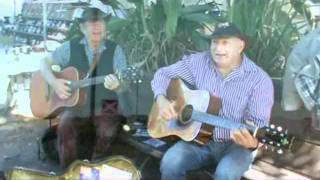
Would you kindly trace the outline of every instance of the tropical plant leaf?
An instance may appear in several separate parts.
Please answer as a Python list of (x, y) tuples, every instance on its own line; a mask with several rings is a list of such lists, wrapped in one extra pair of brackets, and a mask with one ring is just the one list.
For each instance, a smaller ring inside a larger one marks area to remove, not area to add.
[(209, 45), (208, 41), (209, 41), (208, 39), (204, 38), (204, 36), (199, 33), (200, 32), (194, 31), (191, 34), (191, 41), (194, 42), (195, 46), (198, 51), (204, 51), (209, 49)]
[(181, 1), (177, 0), (165, 0), (161, 1), (163, 2), (164, 11), (166, 16), (165, 31), (168, 38), (171, 39), (174, 37), (176, 32), (178, 21), (179, 12), (182, 6)]
[(309, 25), (310, 24), (312, 23), (311, 20), (311, 13), (309, 9), (305, 3), (305, 0), (290, 0), (290, 2), (294, 9), (308, 20)]
[(194, 5), (186, 6), (182, 8), (181, 8), (179, 13), (182, 15), (192, 14), (195, 13), (203, 13), (207, 11), (211, 11), (211, 10), (216, 7), (210, 4), (205, 4), (203, 5)]
[(150, 20), (148, 22), (150, 29), (152, 29), (154, 31), (158, 31), (162, 29), (163, 29), (163, 25), (166, 19), (166, 16), (164, 12), (163, 5), (159, 0), (155, 2), (157, 3), (151, 5), (150, 14)]
[(114, 32), (119, 32), (124, 28), (126, 28), (129, 23), (130, 25), (130, 20), (126, 19), (111, 19), (107, 24), (108, 30)]
[(127, 0), (127, 1), (135, 4), (135, 5), (139, 4), (143, 4), (144, 2), (144, 0)]
[(186, 14), (180, 17), (184, 19), (185, 19), (199, 23), (207, 23), (211, 24), (217, 22), (217, 18), (216, 20), (213, 16), (201, 13), (195, 13), (191, 14)]

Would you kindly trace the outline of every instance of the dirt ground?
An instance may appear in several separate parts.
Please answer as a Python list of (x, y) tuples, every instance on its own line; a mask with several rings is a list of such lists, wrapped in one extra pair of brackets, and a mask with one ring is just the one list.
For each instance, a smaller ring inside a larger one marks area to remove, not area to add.
[(56, 171), (59, 169), (58, 164), (47, 159), (40, 159), (44, 156), (39, 151), (39, 140), (45, 129), (48, 128), (48, 121), (35, 120), (31, 120), (27, 121), (18, 120), (11, 116), (9, 116), (3, 113), (1, 119), (7, 122), (0, 125), (0, 170), (5, 171), (18, 166), (41, 170), (46, 171)]
[[(40, 137), (49, 126), (49, 121), (45, 120), (31, 120), (25, 121), (21, 118), (15, 117), (2, 112), (0, 115), (0, 180), (1, 180), (1, 174), (10, 170), (15, 167), (20, 167), (37, 170), (48, 172), (54, 172), (57, 174), (61, 174), (66, 173), (61, 170), (57, 162), (54, 161), (47, 158), (44, 153), (39, 151), (40, 146), (39, 141)], [(140, 152), (134, 148), (117, 140), (115, 140), (108, 156), (117, 155), (122, 155), (127, 157), (132, 160), (143, 176), (143, 179), (159, 179), (160, 175), (159, 170), (159, 161), (147, 155)]]

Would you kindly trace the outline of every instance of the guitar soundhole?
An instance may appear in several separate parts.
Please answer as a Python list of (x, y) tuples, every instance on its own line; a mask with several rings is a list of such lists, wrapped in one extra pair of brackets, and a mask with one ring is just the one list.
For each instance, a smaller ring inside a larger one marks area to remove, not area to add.
[(102, 105), (102, 111), (101, 113), (105, 115), (116, 115), (117, 113), (117, 111), (118, 101), (114, 100), (103, 100)]
[(193, 110), (193, 106), (191, 105), (186, 105), (183, 109), (181, 115), (179, 119), (182, 124), (186, 124), (190, 123)]

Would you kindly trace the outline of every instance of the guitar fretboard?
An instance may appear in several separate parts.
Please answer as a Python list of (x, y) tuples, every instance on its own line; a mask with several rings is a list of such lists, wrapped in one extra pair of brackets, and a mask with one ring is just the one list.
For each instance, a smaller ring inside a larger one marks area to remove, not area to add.
[(193, 111), (191, 117), (191, 119), (201, 122), (211, 125), (233, 130), (234, 129), (247, 129), (252, 132), (255, 132), (256, 128), (254, 127), (239, 123), (232, 121), (232, 120), (209, 114), (197, 111)]
[(93, 85), (104, 83), (104, 80), (105, 76), (97, 76), (99, 77), (90, 78), (74, 81), (72, 81), (71, 86), (70, 84), (72, 90), (80, 88), (82, 88)]

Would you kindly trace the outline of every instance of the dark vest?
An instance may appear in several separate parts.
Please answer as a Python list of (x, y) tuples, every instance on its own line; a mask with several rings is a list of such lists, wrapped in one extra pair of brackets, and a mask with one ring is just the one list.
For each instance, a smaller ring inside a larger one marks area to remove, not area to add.
[[(83, 89), (86, 91), (87, 96), (87, 100), (85, 106), (81, 110), (83, 114), (81, 116), (97, 115), (101, 113), (102, 103), (106, 100), (116, 100), (117, 98), (116, 93), (105, 88), (103, 84), (97, 84), (99, 85), (94, 85)], [(77, 68), (84, 78), (88, 71), (90, 66), (86, 54), (84, 45), (80, 43), (82, 37), (80, 38), (76, 38), (70, 41), (70, 45), (71, 53), (69, 64), (68, 66), (72, 66)], [(113, 66), (113, 60), (116, 44), (110, 41), (105, 41), (106, 49), (102, 53), (99, 61), (89, 78), (99, 76), (104, 76), (108, 74), (114, 73)]]

